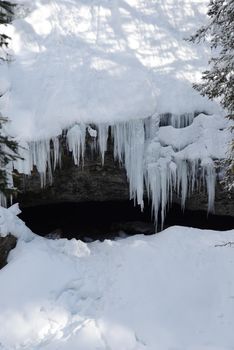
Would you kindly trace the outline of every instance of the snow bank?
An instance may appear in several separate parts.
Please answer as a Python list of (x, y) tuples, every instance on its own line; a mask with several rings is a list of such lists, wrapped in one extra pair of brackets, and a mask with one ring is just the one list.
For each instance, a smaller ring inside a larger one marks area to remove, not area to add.
[(136, 236), (122, 240), (99, 242), (88, 244), (73, 240), (48, 240), (38, 237), (26, 243), (22, 238), (10, 255), (9, 264), (0, 271), (0, 350), (92, 350), (96, 349), (125, 350), (167, 350), (172, 349), (201, 350), (231, 350), (234, 343), (233, 326), (234, 288), (233, 275), (234, 263), (232, 246), (215, 246), (228, 241), (234, 241), (234, 231), (219, 232), (179, 227), (173, 227), (156, 235), (150, 236)]
[(123, 121), (148, 117), (156, 112), (161, 113), (171, 112), (177, 114), (190, 113), (197, 111), (217, 112), (218, 107), (199, 95), (192, 87), (192, 83), (197, 82), (206, 66), (210, 52), (208, 48), (186, 42), (184, 38), (189, 37), (201, 25), (205, 23), (208, 0), (155, 1), (151, 0), (143, 2), (139, 0), (114, 1), (98, 0), (71, 0), (40, 0), (35, 2), (23, 0), (15, 1), (26, 7), (17, 10), (17, 17), (12, 26), (0, 28), (13, 38), (10, 43), (12, 62), (7, 66), (1, 65), (0, 83), (7, 92), (1, 102), (0, 109), (12, 120), (11, 133), (21, 139), (32, 140), (57, 136), (65, 128), (75, 122), (90, 122), (94, 123)]
[(17, 215), (21, 212), (19, 208), (18, 204), (14, 204), (14, 205), (7, 209), (0, 206), (0, 236), (4, 237), (11, 233), (13, 235), (18, 238), (22, 239), (26, 241), (31, 240), (34, 236), (34, 235), (29, 228), (25, 225), (23, 221), (18, 218)]

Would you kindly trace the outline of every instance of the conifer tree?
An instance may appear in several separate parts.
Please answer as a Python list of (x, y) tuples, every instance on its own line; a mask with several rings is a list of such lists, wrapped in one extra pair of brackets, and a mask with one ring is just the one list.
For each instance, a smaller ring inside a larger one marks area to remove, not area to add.
[[(4, 131), (4, 124), (8, 122), (8, 120), (2, 116), (0, 111), (0, 200), (4, 198), (2, 194), (7, 195), (11, 193), (15, 190), (12, 186), (9, 186), (9, 180), (11, 177), (11, 171), (8, 167), (8, 165), (11, 161), (16, 159), (18, 157), (17, 150), (17, 143), (8, 136)], [(0, 23), (5, 25), (11, 22), (14, 13), (14, 9), (15, 5), (7, 1), (0, 1)], [(9, 37), (4, 34), (0, 33), (0, 49), (7, 47), (8, 43)], [(0, 59), (6, 61), (6, 56), (4, 54)], [(0, 98), (2, 97), (1, 92), (1, 85), (0, 88)]]
[(15, 189), (9, 187), (8, 179), (9, 173), (8, 173), (10, 170), (7, 171), (7, 166), (10, 161), (18, 159), (18, 155), (17, 153), (18, 149), (17, 142), (16, 142), (9, 137), (4, 134), (3, 129), (4, 123), (8, 122), (8, 120), (3, 118), (0, 114), (0, 191), (5, 194), (9, 194)]
[[(8, 1), (4, 1), (0, 0), (0, 24), (5, 24), (5, 25), (11, 22), (14, 14), (14, 10), (15, 4), (11, 3)], [(8, 46), (8, 40), (10, 39), (7, 35), (0, 33), (0, 47), (7, 46)]]
[[(204, 97), (205, 95), (210, 99), (218, 98), (222, 106), (227, 112), (227, 117), (234, 121), (234, 0), (210, 0), (208, 12), (209, 21), (207, 25), (200, 28), (190, 39), (190, 41), (197, 42), (204, 40), (208, 42), (211, 48), (213, 54), (209, 62), (209, 69), (203, 72), (201, 84), (194, 84), (194, 88), (198, 90)], [(231, 153), (228, 171), (228, 178), (230, 186), (234, 186), (234, 139), (231, 146)]]

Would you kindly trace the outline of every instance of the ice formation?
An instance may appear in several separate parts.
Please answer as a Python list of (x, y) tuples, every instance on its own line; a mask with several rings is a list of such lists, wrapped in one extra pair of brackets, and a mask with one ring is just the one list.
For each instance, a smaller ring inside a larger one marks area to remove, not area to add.
[[(59, 138), (53, 137), (55, 138), (36, 141), (28, 142), (19, 142), (19, 153), (21, 157), (14, 162), (14, 167), (19, 173), (30, 174), (34, 167), (35, 166), (40, 175), (41, 179), (41, 186), (43, 187), (47, 181), (52, 184), (52, 173), (56, 166), (61, 163), (61, 158), (59, 142)], [(73, 150), (73, 154), (74, 160), (76, 155), (76, 150), (74, 146)]]
[[(214, 203), (216, 177), (215, 160), (226, 157), (228, 138), (232, 136), (228, 130), (229, 122), (219, 115), (210, 115), (200, 114), (195, 117), (191, 115), (184, 116), (160, 115), (156, 114), (148, 118), (112, 124), (102, 123), (95, 126), (86, 124), (73, 124), (64, 135), (60, 135), (50, 140), (42, 140), (23, 144), (21, 149), (24, 160), (20, 159), (14, 162), (14, 168), (21, 173), (30, 174), (35, 165), (41, 177), (41, 185), (44, 186), (47, 180), (51, 184), (53, 177), (53, 169), (61, 164), (61, 148), (60, 141), (62, 137), (66, 137), (68, 149), (72, 153), (74, 162), (78, 166), (84, 163), (86, 136), (90, 137), (96, 151), (100, 152), (103, 165), (105, 160), (105, 155), (109, 135), (113, 139), (115, 159), (124, 165), (129, 183), (129, 197), (143, 209), (146, 196), (152, 201), (152, 210), (156, 223), (160, 212), (162, 227), (166, 211), (172, 200), (172, 195), (175, 191), (181, 198), (181, 207), (185, 207), (186, 199), (194, 189), (206, 188), (208, 196), (208, 211), (212, 212)], [(82, 171), (80, 167), (76, 171)]]

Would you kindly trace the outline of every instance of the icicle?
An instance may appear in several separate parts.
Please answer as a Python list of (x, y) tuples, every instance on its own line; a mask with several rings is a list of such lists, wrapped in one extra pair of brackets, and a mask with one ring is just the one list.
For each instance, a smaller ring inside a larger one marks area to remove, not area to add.
[(191, 125), (194, 119), (194, 113), (184, 113), (186, 114), (178, 115), (173, 114), (171, 117), (171, 125), (176, 128), (183, 128), (188, 126)]
[(127, 123), (123, 123), (115, 125), (112, 129), (112, 134), (114, 137), (114, 156), (122, 162), (123, 160), (126, 169), (127, 175), (129, 181), (129, 185), (130, 199), (134, 199), (132, 200), (143, 208), (143, 201), (144, 185), (143, 172), (145, 137), (144, 126), (144, 122), (141, 120), (135, 120)]
[(158, 132), (159, 128), (160, 120), (160, 115), (155, 113), (154, 115), (144, 120), (145, 134), (146, 141), (152, 140), (153, 138), (157, 137)]
[(178, 159), (176, 160), (177, 164), (177, 193), (181, 195), (181, 206), (184, 211), (185, 206), (185, 202), (187, 197), (188, 189), (188, 168), (187, 161), (182, 159), (180, 160)]
[(31, 163), (31, 159), (29, 147), (29, 143), (20, 141), (19, 143), (18, 150), (18, 151), (20, 158), (18, 158), (14, 161), (13, 162), (13, 167), (20, 173), (30, 175), (32, 170), (33, 164)]
[(214, 212), (214, 208), (215, 192), (216, 174), (213, 160), (210, 158), (203, 161), (201, 165), (203, 166), (206, 183), (207, 192), (208, 196), (208, 212)]
[(152, 203), (152, 208), (154, 216), (156, 229), (158, 225), (158, 213), (161, 205), (161, 229), (164, 224), (165, 214), (169, 199), (172, 194), (172, 187), (175, 186), (176, 176), (176, 166), (171, 160), (172, 147), (162, 147), (160, 143), (157, 141), (157, 137), (156, 137), (147, 144), (147, 148), (145, 154), (145, 171), (144, 173), (146, 186), (148, 195), (151, 199)]
[(109, 125), (103, 123), (98, 125), (98, 134), (99, 148), (101, 155), (102, 160), (102, 164), (103, 166), (104, 162), (105, 153), (107, 149), (107, 144), (109, 128)]
[(19, 154), (21, 158), (18, 159), (13, 162), (14, 169), (15, 169), (20, 173), (22, 173), (30, 175), (33, 168), (35, 166), (40, 175), (41, 181), (41, 186), (44, 187), (46, 183), (46, 174), (48, 174), (48, 178), (50, 183), (52, 183), (53, 177), (52, 173), (55, 168), (57, 164), (60, 164), (61, 160), (59, 145), (59, 141), (57, 137), (51, 140), (53, 145), (53, 148), (51, 152), (51, 147), (50, 140), (42, 140), (28, 143), (24, 142), (25, 143), (19, 142)]
[(50, 144), (50, 140), (42, 140), (40, 141), (30, 142), (29, 147), (31, 168), (32, 170), (34, 165), (35, 166), (40, 175), (41, 183), (41, 187), (44, 187), (46, 183), (46, 175), (48, 170), (48, 174), (49, 182), (52, 183), (52, 174), (51, 159)]
[(163, 229), (165, 217), (166, 209), (168, 199), (169, 187), (168, 189), (169, 180), (168, 182), (169, 178), (168, 179), (169, 172), (167, 159), (163, 158), (165, 159), (161, 159), (160, 165), (160, 169), (161, 187), (161, 229)]
[(118, 123), (111, 127), (111, 131), (112, 137), (114, 141), (114, 158), (119, 160), (122, 164), (123, 160), (125, 151), (124, 144), (125, 146), (125, 141), (127, 137), (126, 134), (126, 123)]
[(159, 169), (157, 164), (155, 163), (148, 163), (145, 176), (145, 180), (147, 184), (149, 191), (148, 191), (152, 201), (152, 212), (154, 217), (156, 229), (157, 230), (158, 215), (161, 197), (160, 192), (161, 185), (160, 181), (161, 181)]
[(177, 189), (176, 188), (177, 171), (177, 167), (175, 163), (172, 161), (171, 161), (168, 166), (169, 176), (169, 188), (168, 190), (169, 194), (169, 198), (171, 204), (173, 197), (173, 190)]
[(175, 128), (181, 128), (181, 123), (182, 125), (181, 120), (181, 116), (179, 115), (174, 115), (174, 114), (171, 116), (171, 120), (170, 125), (174, 127)]
[(5, 195), (0, 191), (0, 206), (5, 207), (7, 207), (7, 200)]
[(166, 126), (171, 125), (172, 114), (170, 113), (164, 113), (166, 114), (161, 114), (160, 117), (160, 127), (162, 126)]
[(83, 163), (85, 146), (86, 132), (86, 126), (83, 124), (77, 124), (68, 130), (67, 135), (67, 142), (69, 151), (72, 152), (73, 157), (75, 165), (79, 166), (80, 162), (80, 158), (81, 158)]
[(190, 177), (189, 175), (190, 181), (190, 185), (189, 190), (190, 194), (194, 191), (197, 184), (196, 183), (199, 176), (198, 169), (198, 162), (197, 160), (193, 160), (191, 161), (190, 162)]
[(164, 158), (165, 159), (160, 159), (159, 163), (151, 163), (147, 165), (147, 170), (145, 176), (145, 181), (149, 190), (150, 197), (152, 201), (152, 208), (154, 216), (156, 229), (158, 225), (158, 216), (160, 205), (161, 207), (161, 229), (163, 228), (165, 217), (166, 209), (168, 202), (170, 186), (170, 174), (168, 166), (168, 160)]
[(60, 146), (59, 139), (58, 137), (54, 137), (53, 139), (52, 137), (53, 150), (52, 156), (53, 164), (53, 170), (55, 170), (55, 169), (58, 164), (61, 168), (61, 157)]
[(143, 208), (143, 195), (144, 187), (143, 189), (144, 184), (143, 177), (143, 166), (144, 146), (145, 142), (144, 131), (144, 126), (142, 120), (127, 123), (127, 140), (125, 140), (125, 166), (127, 171), (127, 175), (129, 180), (130, 192), (130, 198), (133, 198), (135, 202)]
[[(160, 145), (159, 130), (160, 123), (162, 126), (162, 116), (156, 115), (144, 120), (134, 120), (109, 126), (108, 124), (101, 124), (97, 125), (98, 133), (97, 139), (97, 131), (89, 125), (80, 124), (76, 124), (67, 131), (67, 141), (68, 149), (72, 154), (75, 164), (79, 165), (84, 156), (86, 137), (86, 129), (94, 142), (90, 144), (95, 150), (100, 152), (103, 165), (107, 145), (108, 135), (110, 126), (114, 145), (114, 157), (125, 166), (129, 185), (129, 194), (130, 198), (143, 209), (144, 190), (146, 189), (148, 197), (152, 202), (152, 211), (157, 225), (159, 211), (161, 211), (161, 226), (163, 227), (166, 209), (171, 202), (175, 190), (181, 197), (181, 206), (184, 210), (187, 196), (196, 189), (199, 189), (200, 184), (206, 185), (208, 196), (208, 210), (212, 211), (214, 202), (216, 174), (212, 160), (209, 158), (202, 162), (198, 159), (187, 159), (187, 153), (174, 150), (168, 139), (169, 146)], [(24, 160), (18, 160), (14, 162), (14, 166), (19, 172), (29, 174), (35, 165), (40, 174), (42, 187), (44, 186), (48, 177), (50, 182), (52, 182), (52, 173), (61, 161), (61, 154), (59, 142), (59, 138), (57, 137), (50, 140), (45, 140), (24, 144), (20, 152)], [(193, 121), (194, 115), (190, 114), (179, 115), (166, 114), (164, 117), (164, 123), (170, 124), (176, 128), (188, 126)]]

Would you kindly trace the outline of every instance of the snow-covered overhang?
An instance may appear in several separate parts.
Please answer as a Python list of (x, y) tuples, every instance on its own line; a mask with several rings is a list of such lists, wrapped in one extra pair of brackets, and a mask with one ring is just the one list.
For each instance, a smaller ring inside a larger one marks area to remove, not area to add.
[(165, 0), (161, 2), (134, 0), (118, 1), (94, 0), (53, 0), (40, 0), (35, 2), (30, 0), (16, 0), (19, 5), (16, 11), (16, 18), (11, 26), (0, 28), (12, 38), (10, 45), (11, 62), (7, 65), (1, 65), (0, 86), (4, 82), (6, 92), (0, 103), (0, 108), (3, 114), (12, 120), (10, 133), (23, 140), (34, 140), (53, 137), (61, 133), (62, 129), (66, 128), (76, 122), (91, 123), (107, 122), (111, 124), (132, 119), (145, 118), (154, 114), (170, 112), (176, 114), (191, 113), (198, 110), (210, 113), (217, 112), (218, 107), (199, 95), (192, 87), (192, 83), (197, 82), (208, 61), (209, 51), (204, 45), (195, 45), (185, 41), (201, 24), (206, 22), (207, 0), (183, 0), (179, 1)]

